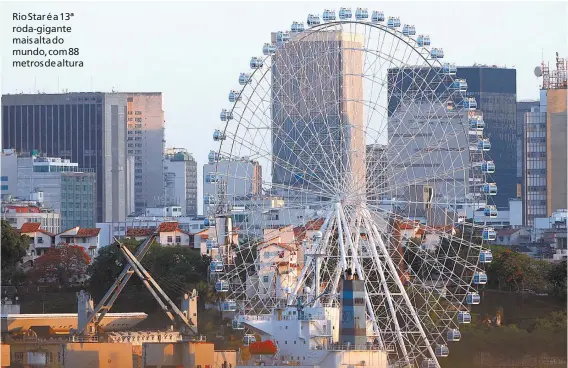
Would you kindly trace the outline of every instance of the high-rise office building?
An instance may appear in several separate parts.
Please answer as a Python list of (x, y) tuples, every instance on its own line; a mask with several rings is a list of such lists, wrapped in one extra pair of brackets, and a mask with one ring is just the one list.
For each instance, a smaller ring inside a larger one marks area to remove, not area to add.
[(468, 86), (466, 96), (476, 98), (478, 109), (482, 112), (485, 123), (484, 137), (489, 138), (491, 142), (491, 150), (484, 155), (487, 159), (495, 161), (496, 171), (492, 174), (488, 174), (488, 181), (497, 183), (498, 192), (492, 199), (494, 204), (499, 208), (508, 208), (509, 199), (518, 198), (517, 187), (517, 121), (516, 114), (517, 110), (516, 103), (516, 70), (494, 66), (475, 65), (473, 66), (461, 66), (457, 68), (456, 78), (466, 79)]
[[(255, 197), (262, 194), (262, 166), (256, 161), (252, 161), (246, 158), (238, 159), (235, 158), (230, 160), (224, 160), (214, 163), (208, 163), (203, 166), (203, 192), (204, 198), (211, 197), (217, 198), (217, 186), (222, 184), (226, 194), (228, 202), (232, 204), (239, 204), (243, 201), (243, 197)], [(209, 204), (204, 199), (204, 205), (203, 209), (204, 215), (208, 213)], [(211, 181), (211, 176), (215, 176), (215, 180)]]
[(378, 144), (373, 144), (371, 145), (367, 145), (366, 156), (366, 172), (367, 196), (367, 200), (376, 205), (381, 198), (381, 196), (386, 196), (387, 184), (388, 176), (387, 172), (388, 162), (386, 145)]
[(165, 150), (164, 168), (165, 188), (165, 204), (181, 206), (183, 216), (197, 216), (197, 163), (193, 156), (186, 149), (178, 148), (170, 148)]
[(526, 130), (525, 132), (526, 124), (526, 114), (532, 111), (533, 108), (538, 108), (540, 104), (538, 100), (525, 100), (521, 101), (517, 101), (516, 119), (517, 121), (517, 161), (517, 197), (524, 198), (523, 177), (525, 159), (523, 159), (524, 155), (525, 140)]
[(127, 95), (122, 93), (87, 93), (2, 95), (2, 147), (20, 152), (31, 152), (36, 150), (50, 157), (58, 157), (78, 163), (79, 167), (92, 170), (96, 173), (97, 197), (96, 205), (97, 221), (123, 221), (127, 215), (126, 200), (129, 196), (126, 175), (127, 156), (126, 147), (126, 135)]
[[(325, 186), (349, 183), (365, 193), (365, 130), (363, 126), (363, 109), (360, 103), (363, 99), (363, 36), (337, 31), (305, 33), (281, 45), (272, 58), (272, 183), (322, 192)], [(352, 175), (350, 180), (345, 181), (345, 175)], [(276, 43), (276, 34), (272, 39)]]
[(9, 182), (14, 179), (12, 185), (7, 185), (2, 192), (26, 201), (41, 194), (42, 203), (45, 207), (53, 209), (60, 214), (61, 225), (64, 229), (76, 226), (87, 227), (93, 227), (96, 223), (96, 180), (95, 173), (90, 170), (83, 170), (79, 168), (77, 163), (73, 163), (67, 159), (44, 157), (33, 154), (17, 155), (10, 150), (5, 150), (2, 154), (1, 164), (2, 168), (2, 178)]
[(550, 217), (554, 211), (566, 209), (568, 198), (567, 165), (567, 113), (568, 59), (559, 58), (557, 53), (556, 64), (556, 70), (550, 70), (548, 66), (543, 63), (541, 68), (543, 80), (542, 88), (540, 94), (540, 104), (538, 108), (533, 108), (531, 112), (526, 114), (525, 147), (524, 146), (525, 160), (523, 177), (524, 183), (523, 220), (526, 225), (534, 225), (534, 218)]
[(145, 208), (159, 205), (164, 192), (164, 182), (155, 179), (164, 176), (163, 165), (163, 157), (165, 140), (164, 131), (165, 124), (164, 119), (164, 112), (162, 106), (162, 93), (157, 92), (149, 93), (127, 93), (127, 125), (128, 129), (127, 148), (128, 156), (134, 157), (134, 199), (135, 211), (141, 211)]

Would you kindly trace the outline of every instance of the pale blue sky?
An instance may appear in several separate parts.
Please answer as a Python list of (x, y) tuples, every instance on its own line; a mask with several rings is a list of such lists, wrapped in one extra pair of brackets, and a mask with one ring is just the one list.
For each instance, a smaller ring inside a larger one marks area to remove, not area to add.
[[(568, 56), (567, 2), (455, 2), (392, 2), (358, 3), (306, 2), (190, 3), (174, 2), (82, 3), (18, 2), (1, 4), (0, 21), (2, 52), (1, 93), (44, 91), (51, 94), (63, 89), (74, 91), (161, 91), (164, 95), (167, 146), (185, 147), (196, 156), (200, 166), (205, 162), (207, 153), (214, 146), (211, 136), (213, 129), (220, 127), (219, 110), (228, 106), (227, 96), (229, 90), (238, 86), (237, 79), (240, 72), (247, 71), (250, 57), (262, 54), (262, 44), (270, 40), (270, 32), (289, 28), (292, 21), (305, 21), (308, 12), (321, 14), (324, 8), (337, 9), (341, 6), (362, 7), (384, 11), (386, 16), (398, 15), (403, 23), (415, 24), (418, 32), (431, 35), (433, 46), (444, 48), (446, 60), (461, 65), (479, 63), (517, 68), (517, 91), (519, 99), (538, 99), (539, 82), (532, 72), (542, 59), (553, 61), (556, 50), (563, 56)], [(12, 69), (12, 12), (42, 12), (72, 12), (76, 15), (71, 23), (74, 32), (65, 36), (65, 46), (79, 47), (86, 67), (74, 69)]]

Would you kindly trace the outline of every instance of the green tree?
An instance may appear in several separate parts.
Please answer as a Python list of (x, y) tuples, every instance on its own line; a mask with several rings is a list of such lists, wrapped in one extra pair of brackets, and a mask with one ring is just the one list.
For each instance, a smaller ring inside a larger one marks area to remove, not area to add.
[(550, 284), (552, 294), (557, 297), (561, 300), (565, 301), (567, 297), (567, 263), (568, 262), (565, 261), (552, 265), (547, 275), (547, 280)]
[(8, 222), (4, 220), (1, 220), (1, 259), (2, 277), (4, 282), (15, 283), (22, 278), (22, 272), (19, 266), (23, 258), (27, 253), (30, 241), (28, 236), (20, 234), (12, 228)]

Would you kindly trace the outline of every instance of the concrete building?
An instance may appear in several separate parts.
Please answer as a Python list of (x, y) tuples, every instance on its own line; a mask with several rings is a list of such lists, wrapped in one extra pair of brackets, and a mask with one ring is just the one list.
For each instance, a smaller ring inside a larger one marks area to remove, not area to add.
[(134, 157), (134, 201), (135, 211), (139, 211), (145, 208), (161, 204), (160, 198), (164, 195), (164, 188), (163, 183), (155, 178), (163, 177), (163, 156), (165, 140), (164, 130), (165, 126), (164, 113), (162, 105), (162, 92), (157, 92), (142, 93), (127, 93), (127, 152), (128, 156)]
[[(279, 46), (272, 59), (272, 110), (272, 169), (272, 182), (276, 184), (322, 192), (327, 183), (344, 183), (365, 194), (365, 155), (366, 151), (363, 121), (363, 108), (360, 104), (363, 99), (363, 36), (339, 31), (310, 32), (306, 31)], [(273, 42), (277, 43), (276, 34), (272, 34)], [(329, 77), (342, 74), (341, 78)], [(352, 177), (346, 179), (346, 173)], [(339, 97), (343, 103), (337, 102)]]
[(2, 218), (8, 222), (12, 228), (21, 229), (25, 223), (40, 223), (42, 228), (50, 233), (57, 234), (60, 230), (60, 214), (52, 209), (41, 206), (37, 201), (13, 201), (11, 200), (5, 201), (3, 199), (1, 208)]
[(557, 57), (556, 70), (550, 71), (548, 66), (542, 65), (543, 83), (540, 95), (540, 104), (538, 108), (533, 107), (530, 113), (526, 113), (525, 147), (523, 180), (524, 184), (524, 221), (526, 225), (533, 226), (535, 218), (549, 217), (554, 211), (566, 208), (568, 200), (567, 168), (568, 164), (566, 148), (568, 143), (567, 138), (567, 78), (568, 60)]
[(525, 139), (526, 137), (526, 114), (532, 111), (533, 108), (538, 108), (541, 103), (537, 100), (525, 100), (523, 101), (517, 101), (517, 109), (516, 113), (517, 125), (517, 197), (521, 198), (525, 198), (524, 191), (523, 175), (525, 160), (524, 161), (525, 154), (524, 149), (526, 145)]
[[(240, 159), (222, 160), (212, 164), (208, 163), (203, 166), (203, 189), (204, 201), (203, 212), (207, 215), (210, 204), (205, 202), (205, 197), (216, 197), (217, 193), (216, 188), (219, 183), (224, 183), (227, 199), (232, 205), (239, 205), (240, 201), (239, 197), (251, 196), (253, 197), (262, 195), (262, 168), (258, 162), (244, 158)], [(216, 178), (210, 181), (212, 175)]]
[(12, 150), (4, 150), (2, 157), (2, 175), (8, 182), (11, 178), (15, 178), (15, 183), (11, 185), (6, 185), (2, 193), (27, 200), (37, 193), (42, 193), (43, 205), (60, 213), (61, 217), (61, 227), (68, 228), (73, 226), (92, 227), (96, 222), (96, 175), (92, 172), (84, 172), (79, 168), (77, 163), (73, 163), (66, 159), (46, 157), (42, 157), (34, 153), (30, 155), (18, 155)]
[(386, 145), (376, 144), (371, 145), (367, 145), (366, 158), (366, 174), (367, 196), (367, 201), (376, 204), (381, 198), (381, 197), (386, 195), (388, 175), (387, 172), (388, 162)]
[(181, 206), (183, 216), (197, 216), (197, 163), (193, 156), (186, 149), (180, 148), (169, 148), (165, 150), (164, 165), (165, 195), (165, 204), (170, 205)]
[(48, 94), (22, 94), (2, 96), (2, 148), (13, 149), (19, 152), (29, 152), (36, 150), (50, 157), (58, 157), (78, 163), (79, 167), (92, 170), (96, 173), (97, 221), (123, 221), (127, 214), (128, 182), (126, 175), (127, 157), (126, 145), (127, 127), (126, 123), (127, 107), (127, 95), (122, 93), (80, 93)]
[(32, 260), (34, 260), (41, 255), (46, 253), (48, 249), (49, 249), (55, 245), (55, 235), (41, 228), (41, 223), (27, 222), (29, 223), (24, 223), (20, 229), (20, 234), (27, 235), (30, 239), (30, 248), (28, 252)]

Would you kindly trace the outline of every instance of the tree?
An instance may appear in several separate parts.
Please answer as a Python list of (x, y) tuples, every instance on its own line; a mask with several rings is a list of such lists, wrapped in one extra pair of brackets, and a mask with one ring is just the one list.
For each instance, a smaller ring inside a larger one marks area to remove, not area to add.
[(568, 262), (565, 261), (552, 265), (547, 275), (547, 279), (550, 284), (552, 294), (557, 297), (561, 300), (565, 301), (567, 297), (567, 263)]
[(70, 286), (75, 283), (83, 281), (86, 275), (87, 268), (91, 260), (83, 247), (71, 244), (66, 244), (51, 248), (44, 254), (36, 259), (34, 267), (30, 274), (30, 280), (42, 284), (58, 285), (64, 287)]
[(2, 278), (11, 282), (15, 282), (21, 272), (20, 268), (18, 266), (22, 261), (23, 257), (26, 256), (29, 245), (29, 237), (25, 235), (21, 235), (11, 227), (7, 221), (1, 219), (1, 258)]

